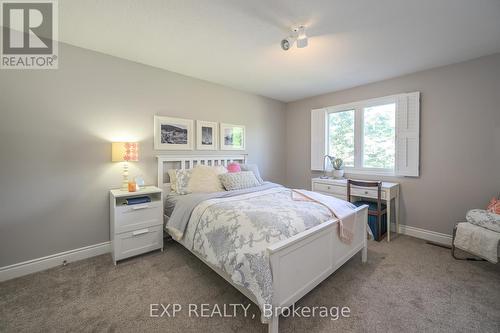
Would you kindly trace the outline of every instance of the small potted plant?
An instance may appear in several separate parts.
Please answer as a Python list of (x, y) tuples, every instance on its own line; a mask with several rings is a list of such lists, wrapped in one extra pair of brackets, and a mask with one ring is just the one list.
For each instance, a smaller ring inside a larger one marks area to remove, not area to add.
[(332, 161), (333, 166), (334, 170), (333, 171), (333, 177), (337, 179), (343, 178), (344, 174), (344, 163), (342, 159), (340, 158), (337, 158)]

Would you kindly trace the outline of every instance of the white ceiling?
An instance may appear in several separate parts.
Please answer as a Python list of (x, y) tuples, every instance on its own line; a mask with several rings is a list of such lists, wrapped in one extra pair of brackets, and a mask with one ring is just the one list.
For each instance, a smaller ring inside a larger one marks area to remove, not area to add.
[[(284, 101), (292, 101), (319, 94), (347, 88), (404, 74), (500, 52), (500, 0), (268, 0), (60, 0), (59, 4), (60, 16), (60, 39), (64, 42), (134, 61)], [(280, 40), (288, 34), (289, 28), (299, 24), (306, 24), (310, 47), (302, 49), (294, 48), (287, 52), (280, 50)]]

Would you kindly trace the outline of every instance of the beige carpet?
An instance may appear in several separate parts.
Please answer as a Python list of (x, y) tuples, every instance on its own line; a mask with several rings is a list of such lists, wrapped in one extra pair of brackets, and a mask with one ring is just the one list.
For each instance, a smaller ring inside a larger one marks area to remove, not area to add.
[[(104, 255), (9, 281), (0, 284), (0, 332), (64, 332), (75, 331), (98, 332), (105, 331), (114, 332), (266, 332), (267, 327), (259, 322), (259, 312), (254, 304), (249, 311), (255, 318), (239, 316), (235, 318), (189, 318), (187, 309), (173, 318), (149, 318), (150, 303), (181, 303), (186, 308), (188, 303), (207, 303), (214, 304), (249, 303), (247, 299), (177, 243), (167, 243), (165, 252), (156, 252), (125, 261), (114, 267), (110, 255)], [(349, 306), (352, 316), (334, 321), (327, 318), (280, 318), (280, 332), (459, 332), (500, 332), (500, 266), (481, 262), (454, 261), (449, 251), (410, 237), (400, 236), (389, 244), (369, 242), (368, 263), (362, 266), (359, 254), (297, 303), (302, 306)]]

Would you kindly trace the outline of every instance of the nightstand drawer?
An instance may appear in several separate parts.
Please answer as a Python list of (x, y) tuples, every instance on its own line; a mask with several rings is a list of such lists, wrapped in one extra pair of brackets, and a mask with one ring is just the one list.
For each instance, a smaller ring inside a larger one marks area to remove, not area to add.
[(163, 246), (163, 233), (162, 226), (155, 226), (152, 227), (140, 229), (116, 235), (114, 247), (115, 260), (119, 260), (157, 249), (162, 248)]
[(340, 196), (346, 196), (346, 187), (333, 185), (322, 183), (313, 183), (313, 191), (323, 192)]
[[(354, 196), (359, 196), (364, 197), (375, 198), (375, 200), (378, 196), (378, 191), (377, 189), (359, 188), (352, 187), (351, 190), (351, 195)], [(381, 193), (381, 199), (385, 200), (386, 195), (384, 190)]]
[(161, 202), (151, 202), (149, 203), (128, 206), (126, 205), (120, 206), (116, 208), (116, 233), (119, 233), (131, 231), (152, 226), (163, 225), (162, 217), (163, 215)]

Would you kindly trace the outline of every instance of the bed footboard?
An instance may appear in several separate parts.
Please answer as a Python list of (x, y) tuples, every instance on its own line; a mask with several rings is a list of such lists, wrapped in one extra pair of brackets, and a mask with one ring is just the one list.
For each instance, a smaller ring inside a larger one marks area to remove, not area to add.
[(359, 251), (362, 251), (362, 261), (365, 262), (367, 258), (367, 241), (366, 233), (368, 206), (356, 207), (355, 216), (356, 220), (354, 237), (351, 244), (342, 243), (338, 236), (338, 221), (331, 221), (323, 223), (304, 232), (283, 241), (274, 244), (268, 247), (268, 251), (273, 279), (273, 315), (269, 322), (269, 333), (278, 333), (278, 313), (274, 310), (289, 307), (314, 288)]

